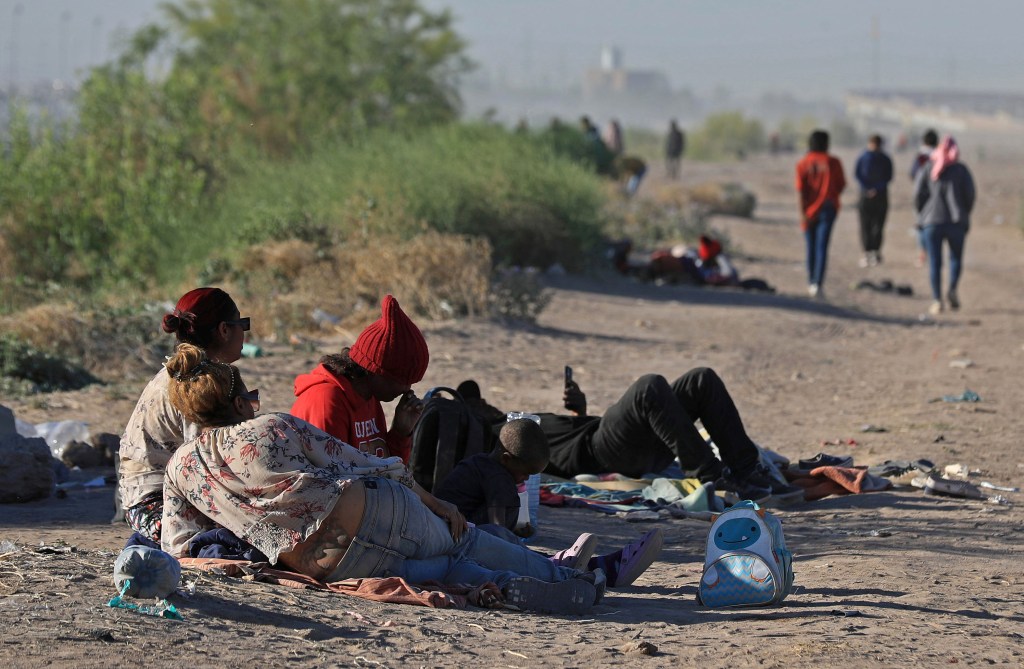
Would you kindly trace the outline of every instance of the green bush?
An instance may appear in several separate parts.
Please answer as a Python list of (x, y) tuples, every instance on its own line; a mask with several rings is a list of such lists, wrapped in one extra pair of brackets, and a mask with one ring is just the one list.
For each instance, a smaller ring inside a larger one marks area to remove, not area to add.
[(741, 112), (726, 112), (708, 116), (703, 125), (690, 135), (687, 144), (687, 157), (697, 160), (717, 160), (740, 159), (752, 153), (760, 151), (765, 147), (765, 134), (761, 123), (757, 120), (745, 118)]
[(6, 393), (19, 394), (28, 394), (38, 392), (51, 392), (57, 390), (76, 390), (99, 381), (94, 376), (80, 367), (52, 354), (43, 352), (20, 340), (9, 335), (0, 335), (0, 389)]
[(428, 230), (485, 237), (490, 241), (497, 264), (546, 265), (557, 262), (577, 267), (580, 257), (598, 238), (603, 197), (599, 180), (583, 167), (557, 154), (541, 140), (517, 135), (489, 125), (443, 125), (406, 134), (373, 132), (358, 141), (323, 147), (298, 161), (254, 163), (248, 173), (230, 186), (207, 230), (217, 243), (238, 248), (265, 241), (295, 238), (330, 245), (372, 232), (411, 237)]

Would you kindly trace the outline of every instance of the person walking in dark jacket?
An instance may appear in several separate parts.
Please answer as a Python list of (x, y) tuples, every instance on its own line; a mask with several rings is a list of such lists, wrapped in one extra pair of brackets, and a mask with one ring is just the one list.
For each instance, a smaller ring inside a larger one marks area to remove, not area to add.
[(673, 119), (670, 123), (669, 131), (666, 137), (665, 148), (666, 168), (669, 178), (674, 179), (678, 178), (681, 159), (685, 146), (685, 136), (682, 130), (678, 126), (676, 120)]
[(951, 310), (959, 310), (960, 302), (957, 290), (961, 272), (964, 244), (970, 223), (970, 215), (977, 197), (974, 182), (969, 169), (959, 161), (959, 149), (953, 137), (946, 136), (932, 154), (930, 160), (919, 170), (915, 184), (915, 205), (928, 252), (929, 275), (933, 298), (930, 313), (938, 316), (944, 309), (941, 290), (942, 250), (944, 241), (949, 245), (950, 274), (946, 299)]
[(888, 185), (893, 175), (893, 167), (891, 159), (882, 150), (883, 139), (877, 134), (869, 138), (867, 148), (858, 159), (855, 166), (855, 176), (860, 186), (859, 213), (861, 241), (864, 255), (860, 262), (861, 267), (875, 266), (881, 262), (880, 248), (883, 240), (883, 231), (888, 209)]

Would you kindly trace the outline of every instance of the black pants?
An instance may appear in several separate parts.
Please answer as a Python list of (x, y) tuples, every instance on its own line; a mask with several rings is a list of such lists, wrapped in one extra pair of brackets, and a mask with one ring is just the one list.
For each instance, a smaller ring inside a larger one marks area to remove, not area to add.
[(859, 210), (861, 241), (863, 249), (866, 253), (880, 251), (883, 239), (883, 229), (887, 215), (888, 205), (887, 191), (880, 191), (873, 197), (867, 197), (866, 194), (862, 194), (859, 201)]
[[(711, 368), (695, 368), (669, 384), (663, 376), (650, 374), (640, 377), (615, 404), (606, 411), (591, 441), (593, 454), (605, 472), (616, 472), (633, 477), (663, 470), (678, 456), (683, 470), (694, 471), (701, 480), (713, 480), (719, 476), (723, 463), (740, 475), (750, 471), (758, 459), (757, 449), (746, 433), (735, 405), (720, 377)], [(722, 461), (718, 460), (693, 423), (699, 419), (720, 451)]]

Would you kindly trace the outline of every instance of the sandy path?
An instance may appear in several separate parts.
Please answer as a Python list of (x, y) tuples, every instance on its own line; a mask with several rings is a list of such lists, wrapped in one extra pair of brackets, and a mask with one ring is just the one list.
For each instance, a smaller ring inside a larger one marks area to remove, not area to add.
[[(1006, 505), (926, 496), (910, 488), (869, 495), (833, 498), (779, 510), (795, 561), (797, 589), (780, 609), (705, 611), (694, 602), (707, 526), (695, 521), (662, 521), (668, 542), (660, 561), (631, 588), (616, 592), (584, 619), (473, 611), (439, 611), (388, 605), (203, 576), (192, 599), (178, 600), (187, 622), (174, 623), (107, 609), (112, 559), (128, 532), (108, 524), (110, 490), (72, 491), (68, 498), (0, 508), (0, 539), (28, 546), (64, 540), (80, 549), (72, 555), (39, 555), (22, 551), (0, 561), (0, 638), (9, 666), (108, 666), (116, 662), (242, 665), (507, 666), (752, 666), (781, 667), (1021, 664), (1024, 650), (1024, 521), (1018, 493)], [(981, 471), (977, 480), (1019, 486), (1024, 478), (1020, 379), (1024, 361), (1020, 264), (1024, 241), (1017, 225), (1024, 170), (1012, 162), (972, 163), (982, 198), (968, 242), (962, 311), (936, 320), (920, 318), (930, 301), (924, 270), (915, 267), (908, 182), (896, 183), (882, 267), (859, 270), (854, 195), (847, 196), (833, 241), (826, 303), (806, 299), (802, 241), (794, 223), (791, 172), (795, 155), (728, 166), (684, 164), (684, 175), (694, 180), (727, 178), (745, 181), (760, 197), (756, 220), (716, 218), (713, 226), (730, 234), (743, 276), (765, 278), (781, 290), (777, 296), (642, 285), (611, 276), (558, 278), (552, 303), (534, 327), (478, 322), (425, 324), (433, 360), (421, 389), (474, 376), (493, 403), (506, 409), (558, 409), (562, 364), (572, 364), (594, 412), (601, 412), (637, 375), (655, 370), (670, 377), (697, 365), (713, 365), (730, 387), (755, 440), (795, 459), (826, 450), (851, 452), (859, 464), (926, 457), (942, 465), (958, 462)], [(19, 417), (34, 422), (66, 418), (90, 419), (95, 430), (119, 431), (144, 381), (12, 403)], [(588, 511), (542, 508), (541, 548), (564, 547), (580, 530), (598, 531), (607, 550), (647, 527)], [(271, 346), (272, 357), (242, 361), (243, 372), (265, 393), (264, 411), (289, 408), (291, 379), (319, 356)], [(913, 285), (913, 298), (851, 289), (862, 277)], [(967, 388), (983, 397), (978, 405), (928, 401)], [(627, 649), (641, 639), (658, 650), (649, 658)], [(858, 441), (845, 449), (820, 445), (833, 438)], [(868, 423), (886, 428), (885, 433), (861, 433)], [(950, 361), (966, 359), (972, 367), (950, 367)], [(324, 339), (325, 352), (341, 343)]]

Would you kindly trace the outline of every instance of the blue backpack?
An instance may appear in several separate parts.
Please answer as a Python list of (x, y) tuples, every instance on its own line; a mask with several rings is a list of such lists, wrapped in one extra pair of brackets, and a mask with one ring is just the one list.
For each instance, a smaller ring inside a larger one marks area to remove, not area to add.
[(707, 542), (705, 564), (698, 590), (698, 602), (707, 607), (766, 606), (780, 603), (790, 592), (793, 584), (792, 555), (786, 547), (780, 520), (749, 500), (738, 503), (719, 515), (712, 525)]

